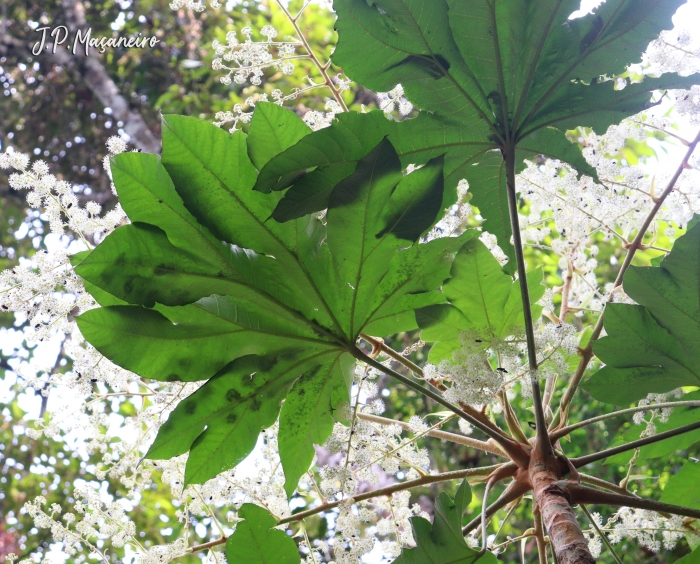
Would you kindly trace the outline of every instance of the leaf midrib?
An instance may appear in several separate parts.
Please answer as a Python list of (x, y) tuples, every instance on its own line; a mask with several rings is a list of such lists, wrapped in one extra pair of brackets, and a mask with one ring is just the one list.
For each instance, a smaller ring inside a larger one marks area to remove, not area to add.
[(358, 264), (355, 280), (352, 300), (351, 304), (350, 321), (350, 337), (354, 337), (355, 313), (357, 300), (360, 289), (360, 282), (365, 261), (369, 257), (365, 257), (365, 248), (367, 225), (367, 218), (370, 206), (370, 193), (374, 184), (374, 178), (378, 161), (376, 158), (372, 165), (372, 171), (370, 177), (367, 181), (368, 187), (366, 193), (366, 197), (361, 228), (362, 232), (360, 250), (360, 260)]
[[(132, 266), (154, 270), (157, 269), (175, 275), (206, 279), (220, 282), (224, 282), (252, 290), (258, 295), (271, 303), (271, 306), (281, 309), (287, 313), (294, 319), (301, 322), (310, 328), (313, 332), (324, 332), (324, 329), (295, 310), (287, 306), (266, 292), (256, 286), (228, 278), (222, 278), (209, 274), (178, 271), (170, 267), (165, 268), (161, 267), (155, 267), (151, 264), (140, 264), (134, 261), (130, 262), (116, 261), (102, 261), (106, 264), (113, 266)], [(109, 293), (111, 291), (92, 281), (92, 283)], [(276, 313), (273, 308), (265, 309), (273, 314)], [(100, 261), (95, 261), (87, 264), (99, 264)], [(260, 307), (264, 307), (260, 304), (254, 304)], [(229, 296), (235, 299), (234, 295)], [(196, 301), (191, 303), (196, 305)]]
[[(593, 113), (597, 113), (603, 111), (617, 112), (626, 110), (618, 110), (612, 109), (609, 107), (597, 107), (576, 113), (568, 114), (537, 125), (532, 128), (521, 135), (519, 135), (519, 139), (523, 139), (540, 129), (551, 126), (561, 121), (568, 120)], [(627, 102), (629, 99), (658, 90), (666, 90), (673, 89), (672, 85), (655, 89), (645, 90), (640, 92), (636, 92), (615, 100), (611, 103), (615, 105)], [(614, 92), (622, 92), (635, 85), (629, 85), (623, 90), (614, 90), (613, 80), (605, 82), (597, 83), (599, 85), (608, 84), (612, 87)], [(582, 86), (582, 88), (592, 88), (589, 86)], [(656, 80), (652, 78), (647, 78), (647, 80)], [(643, 82), (636, 84), (645, 84)], [(657, 105), (658, 103), (653, 104)]]
[[(255, 329), (247, 326), (241, 325), (218, 313), (212, 311), (202, 306), (195, 302), (192, 306), (215, 317), (233, 325), (242, 328), (240, 331), (222, 332), (221, 335), (231, 333), (248, 331), (265, 335), (268, 335), (280, 338), (296, 340), (304, 342), (309, 342), (325, 346), (329, 346), (334, 348), (338, 348), (338, 344), (329, 341), (300, 336), (293, 335), (286, 333), (277, 333), (260, 329)], [(213, 295), (215, 300), (217, 295)]]
[[(222, 261), (228, 272), (235, 275), (237, 273), (229, 261), (221, 254), (220, 250), (206, 234), (211, 232), (204, 226), (199, 223), (193, 215), (189, 218), (184, 216), (167, 202), (151, 191), (149, 187), (141, 181), (141, 179), (136, 177), (131, 174), (130, 170), (120, 167), (117, 163), (117, 167), (124, 174), (128, 176), (154, 198), (161, 201), (172, 213), (188, 225), (194, 230), (198, 238), (204, 242)], [(166, 236), (173, 246), (180, 248), (172, 242), (166, 231), (161, 226), (156, 226), (164, 232)], [(172, 184), (173, 190), (176, 196), (182, 200)], [(182, 206), (187, 212), (191, 214), (182, 201)], [(165, 171), (165, 168), (161, 161), (160, 165)], [(191, 223), (193, 219), (197, 224)], [(173, 182), (168, 175), (171, 183)], [(203, 228), (199, 230), (198, 226)], [(201, 230), (206, 230), (206, 233)]]

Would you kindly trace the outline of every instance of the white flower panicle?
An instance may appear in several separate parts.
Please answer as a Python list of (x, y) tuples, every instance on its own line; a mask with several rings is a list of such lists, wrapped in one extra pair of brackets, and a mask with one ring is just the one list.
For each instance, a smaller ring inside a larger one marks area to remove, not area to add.
[[(645, 510), (622, 507), (605, 523), (600, 515), (596, 513), (592, 515), (598, 527), (612, 545), (618, 544), (626, 539), (634, 539), (644, 548), (657, 554), (661, 549), (672, 550), (680, 539), (684, 537), (688, 531), (683, 525), (683, 517), (679, 516), (665, 517), (655, 512)], [(593, 529), (586, 532), (590, 548), (597, 553), (596, 559), (601, 553), (602, 542), (597, 532)]]
[(296, 54), (297, 48), (302, 44), (296, 40), (274, 41), (278, 34), (277, 30), (268, 24), (259, 32), (265, 37), (265, 41), (252, 41), (253, 30), (249, 27), (242, 28), (241, 33), (245, 39), (241, 42), (234, 31), (226, 33), (226, 44), (222, 44), (218, 40), (214, 40), (212, 46), (217, 56), (212, 63), (213, 70), (224, 70), (228, 72), (219, 79), (222, 83), (227, 85), (231, 83), (261, 85), (264, 71), (269, 68), (279, 71), (286, 75), (291, 75), (295, 69), (294, 62), (305, 56)]
[(379, 108), (384, 111), (387, 115), (393, 114), (397, 109), (400, 116), (404, 117), (409, 115), (413, 111), (413, 106), (404, 95), (404, 91), (402, 85), (400, 84), (388, 92), (381, 92), (377, 93)]

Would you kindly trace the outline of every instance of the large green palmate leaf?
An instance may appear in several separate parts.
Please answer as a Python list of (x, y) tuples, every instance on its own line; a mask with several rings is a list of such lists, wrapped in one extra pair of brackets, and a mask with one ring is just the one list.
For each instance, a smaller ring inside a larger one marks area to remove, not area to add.
[[(494, 339), (503, 339), (513, 334), (514, 330), (524, 325), (520, 285), (504, 272), (496, 258), (481, 241), (475, 239), (468, 242), (461, 248), (452, 265), (450, 280), (443, 285), (443, 292), (450, 303), (433, 305), (416, 310), (416, 319), (421, 331), (421, 340), (435, 343), (429, 354), (429, 360), (435, 363), (452, 358), (452, 352), (460, 347), (460, 334), (469, 330), (486, 350)], [(540, 317), (541, 308), (533, 304), (543, 296), (542, 270), (536, 269), (527, 274), (534, 318)]]
[(661, 31), (672, 27), (671, 17), (684, 0), (607, 0), (592, 13), (572, 20), (568, 17), (580, 7), (580, 0), (336, 0), (338, 41), (333, 59), (350, 77), (374, 91), (386, 91), (401, 83), (408, 98), (423, 111), (418, 118), (397, 123), (390, 136), (401, 158), (419, 165), (439, 152), (445, 152), (446, 185), (449, 191), (462, 177), (469, 180), (473, 201), (486, 221), (485, 228), (497, 236), (501, 247), (512, 257), (510, 224), (506, 202), (503, 155), (515, 154), (516, 162), (541, 154), (569, 163), (583, 173), (595, 177), (595, 172), (565, 137), (564, 130), (586, 125), (602, 133), (608, 126), (648, 107), (654, 90), (683, 89), (700, 82), (700, 77), (661, 76), (615, 90), (615, 81), (598, 79), (623, 72), (628, 64), (639, 62), (646, 47)]
[(608, 335), (595, 343), (594, 352), (606, 365), (589, 379), (584, 388), (595, 398), (608, 403), (627, 404), (643, 398), (649, 393), (665, 393), (682, 386), (700, 386), (700, 225), (696, 225), (675, 242), (673, 250), (663, 261), (660, 267), (630, 267), (624, 278), (624, 291), (639, 305), (609, 304), (605, 311), (605, 329)]
[(410, 519), (414, 537), (417, 547), (409, 549), (404, 549), (399, 557), (392, 564), (473, 564), (477, 562), (484, 564), (494, 563), (498, 561), (491, 552), (487, 552), (483, 555), (468, 546), (465, 541), (462, 532), (462, 516), (472, 497), (471, 490), (465, 480), (458, 489), (453, 500), (446, 492), (440, 493), (435, 502), (434, 520), (432, 524), (426, 519), (419, 517), (414, 517)]
[(246, 564), (299, 564), (301, 560), (296, 544), (284, 531), (273, 529), (277, 524), (275, 518), (265, 509), (257, 505), (246, 503), (239, 508), (238, 515), (245, 520), (237, 524), (236, 529), (226, 542), (226, 555), (228, 562)]
[(132, 223), (116, 230), (92, 252), (75, 256), (76, 270), (103, 307), (86, 312), (77, 320), (84, 337), (111, 361), (146, 378), (170, 381), (209, 380), (196, 392), (179, 404), (161, 429), (147, 456), (158, 460), (190, 452), (185, 474), (186, 483), (201, 483), (238, 464), (253, 450), (261, 430), (274, 424), (286, 399), (280, 422), (280, 454), (290, 496), (314, 456), (313, 445), (323, 443), (332, 430), (339, 405), (349, 401), (355, 339), (362, 330), (388, 334), (417, 328), (413, 309), (445, 302), (438, 289), (449, 276), (451, 259), (472, 233), (416, 244), (439, 218), (444, 183), (443, 158), (437, 157), (407, 176), (391, 143), (382, 136), (353, 164), (354, 170), (332, 187), (326, 224), (309, 215), (281, 224), (270, 217), (283, 195), (279, 190), (266, 194), (252, 189), (258, 175), (251, 158), (259, 164), (273, 161), (277, 153), (311, 134), (293, 113), (263, 104), (253, 118), (248, 139), (241, 131), (231, 135), (203, 121), (173, 115), (164, 119), (163, 158), (131, 152), (113, 158), (112, 170), (118, 194)]

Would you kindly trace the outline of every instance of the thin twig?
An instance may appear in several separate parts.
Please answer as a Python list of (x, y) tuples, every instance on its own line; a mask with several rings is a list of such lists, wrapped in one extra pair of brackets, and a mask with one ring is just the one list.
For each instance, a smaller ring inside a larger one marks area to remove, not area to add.
[(700, 429), (700, 421), (698, 421), (684, 426), (651, 436), (627, 443), (622, 445), (584, 456), (570, 459), (574, 467), (578, 468), (603, 459), (647, 445), (651, 444), (698, 429)]
[(374, 347), (376, 347), (389, 356), (394, 360), (407, 368), (420, 378), (424, 378), (424, 373), (422, 369), (407, 358), (384, 343), (382, 339), (363, 334), (360, 334), (360, 337)]
[(635, 494), (624, 488), (610, 482), (583, 473), (579, 473), (582, 483), (590, 485), (622, 495), (626, 495), (634, 497), (638, 497)]
[[(334, 85), (327, 71), (329, 67), (320, 62), (297, 22), (297, 18), (293, 17), (287, 9), (281, 0), (276, 0), (277, 4), (294, 28), (299, 39), (308, 53), (310, 58), (318, 70), (332, 94), (337, 103), (340, 105), (344, 112), (348, 112), (348, 108), (343, 99), (340, 91)], [(301, 16), (301, 12), (297, 15)]]
[(568, 495), (572, 503), (598, 504), (614, 506), (618, 506), (642, 509), (663, 513), (678, 515), (700, 519), (700, 510), (660, 502), (627, 495), (627, 496), (614, 493), (597, 490), (569, 482), (562, 481), (555, 484), (562, 488)]
[(495, 477), (492, 476), (488, 481), (486, 485), (482, 501), (481, 516), (482, 538), (482, 547), (480, 551), (482, 555), (486, 553), (488, 549), (487, 517), (486, 515), (488, 502), (488, 497), (491, 489), (495, 482)]
[[(487, 518), (491, 516), (499, 510), (529, 491), (530, 486), (518, 481), (512, 481), (498, 499), (489, 506), (486, 511)], [(463, 534), (467, 535), (478, 527), (481, 522), (481, 516), (474, 519), (462, 529)]]

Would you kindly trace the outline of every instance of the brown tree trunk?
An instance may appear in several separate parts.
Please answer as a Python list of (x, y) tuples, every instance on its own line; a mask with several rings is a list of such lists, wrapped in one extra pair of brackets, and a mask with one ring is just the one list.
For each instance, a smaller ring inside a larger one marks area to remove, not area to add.
[(594, 564), (595, 560), (588, 549), (588, 545), (573, 511), (567, 492), (555, 483), (562, 479), (564, 469), (560, 460), (552, 454), (541, 455), (536, 447), (533, 451), (529, 469), (529, 475), (533, 490), (533, 494), (559, 564)]

